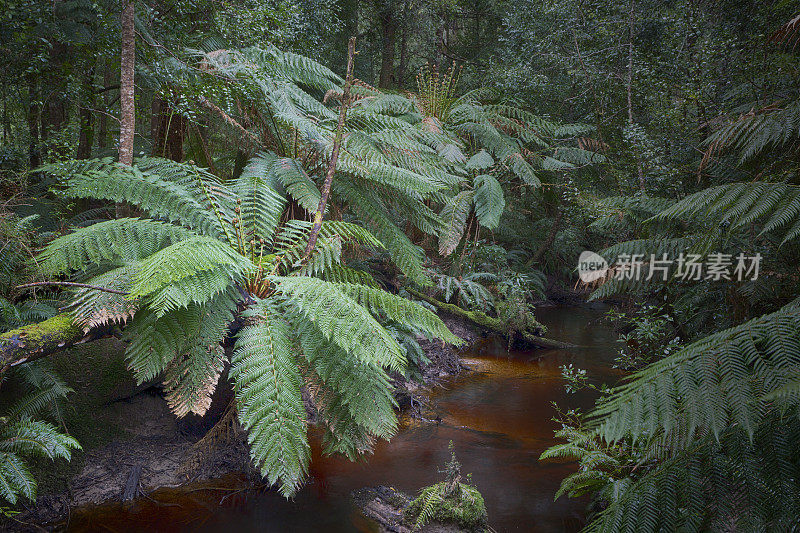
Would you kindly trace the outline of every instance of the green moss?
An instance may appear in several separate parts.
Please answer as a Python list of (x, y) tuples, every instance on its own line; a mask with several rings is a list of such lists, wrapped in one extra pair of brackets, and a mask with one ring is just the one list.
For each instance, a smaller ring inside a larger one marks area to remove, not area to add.
[(471, 531), (486, 531), (487, 513), (483, 497), (475, 487), (460, 482), (458, 491), (453, 496), (445, 497), (446, 481), (422, 489), (418, 497), (410, 503), (404, 512), (404, 521), (409, 524), (418, 527), (431, 522), (438, 522), (444, 524), (454, 524), (463, 529)]
[(3, 333), (0, 339), (23, 335), (27, 341), (34, 343), (38, 343), (54, 335), (63, 336), (70, 336), (79, 332), (79, 328), (73, 324), (70, 314), (62, 313), (42, 322), (16, 329)]

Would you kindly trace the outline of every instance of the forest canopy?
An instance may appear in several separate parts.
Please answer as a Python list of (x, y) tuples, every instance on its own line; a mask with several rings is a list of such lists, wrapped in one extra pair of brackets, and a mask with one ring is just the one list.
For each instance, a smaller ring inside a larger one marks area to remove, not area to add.
[[(77, 394), (48, 360), (66, 348), (111, 336), (123, 339), (125, 365), (139, 387), (156, 387), (175, 417), (216, 417), (201, 445), (210, 445), (224, 432), (241, 432), (259, 476), (290, 498), (311, 478), (312, 440), (319, 435), (325, 452), (355, 460), (398, 433), (399, 389), (426, 376), (430, 343), (463, 345), (442, 318), (454, 316), (503, 339), (507, 346), (565, 350), (572, 340), (552, 338), (536, 317), (536, 306), (549, 301), (605, 301), (621, 341), (615, 365), (622, 380), (601, 385), (570, 364), (562, 369), (567, 391), (591, 390), (592, 409), (553, 409), (558, 430), (540, 460), (573, 461), (556, 497), (590, 496), (584, 524), (587, 531), (792, 530), (800, 513), (800, 270), (800, 69), (800, 16), (790, 3), (717, 0), (636, 1), (284, 0), (10, 1), (0, 15), (0, 140), (0, 514), (11, 516), (36, 499), (41, 458), (67, 461), (84, 452), (60, 412)], [(442, 487), (478, 492), (451, 474)], [(583, 275), (586, 256), (599, 265), (599, 274)], [(225, 389), (231, 394), (218, 413), (211, 406)]]

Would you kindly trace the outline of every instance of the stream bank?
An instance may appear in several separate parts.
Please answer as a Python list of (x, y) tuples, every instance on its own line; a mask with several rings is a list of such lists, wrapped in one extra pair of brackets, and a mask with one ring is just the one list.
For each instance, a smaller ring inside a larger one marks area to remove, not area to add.
[[(259, 485), (261, 479), (251, 464), (245, 434), (229, 434), (219, 446), (201, 447), (196, 444), (222, 415), (232, 394), (228, 387), (218, 387), (210, 410), (203, 418), (192, 414), (178, 420), (169, 410), (158, 385), (137, 386), (125, 366), (124, 357), (125, 345), (113, 337), (75, 346), (49, 358), (56, 370), (75, 391), (70, 397), (64, 417), (65, 427), (83, 446), (70, 464), (43, 462), (34, 466), (39, 485), (37, 502), (12, 519), (0, 517), (0, 529), (19, 531), (37, 530), (39, 524), (50, 524), (53, 529), (76, 509), (104, 504), (113, 506), (130, 496), (147, 497), (156, 492), (172, 497), (183, 488), (198, 490), (211, 480), (225, 479), (225, 489)], [(422, 339), (420, 345), (430, 362), (424, 367), (421, 381), (408, 381), (394, 374), (395, 396), (401, 409), (413, 416), (419, 413), (428, 389), (443, 377), (457, 374), (464, 369), (454, 348), (441, 342)], [(469, 345), (481, 337), (474, 327), (458, 319), (444, 317), (447, 327)], [(306, 405), (313, 423), (314, 405)], [(193, 460), (195, 455), (201, 455), (202, 461)]]
[[(587, 370), (594, 381), (612, 381), (616, 373), (609, 368), (615, 354), (616, 336), (610, 327), (600, 322), (600, 309), (541, 307), (536, 312), (553, 338), (570, 340), (581, 347), (568, 350), (509, 351), (502, 339), (482, 339), (474, 331), (462, 330), (448, 318), (448, 326), (461, 336), (471, 335), (473, 345), (461, 351), (460, 360), (438, 343), (424, 346), (435, 363), (426, 372), (426, 385), (415, 394), (428, 396), (424, 420), (402, 415), (400, 430), (391, 442), (378, 442), (374, 454), (354, 464), (341, 457), (323, 456), (317, 433), (311, 430), (312, 458), (309, 483), (289, 502), (272, 491), (255, 488), (249, 479), (224, 477), (225, 469), (209, 470), (211, 481), (202, 482), (199, 475), (193, 483), (176, 488), (162, 488), (132, 502), (118, 501), (128, 470), (127, 458), (120, 456), (108, 465), (118, 464), (117, 470), (103, 468), (114, 489), (113, 500), (98, 506), (73, 507), (68, 522), (62, 512), (59, 529), (71, 531), (129, 530), (131, 523), (149, 531), (328, 531), (332, 532), (377, 531), (375, 522), (366, 518), (350, 498), (353, 490), (384, 485), (413, 496), (421, 488), (441, 480), (439, 469), (449, 458), (448, 443), (453, 440), (464, 474), (472, 473), (473, 482), (485, 498), (490, 524), (496, 531), (575, 531), (581, 527), (586, 501), (553, 498), (561, 479), (573, 468), (569, 465), (538, 462), (539, 454), (553, 443), (552, 400), (564, 408), (587, 408), (595, 397), (588, 391), (569, 396), (564, 390), (559, 366), (572, 363)], [(170, 442), (186, 447), (196, 440), (191, 431), (174, 429), (169, 439), (153, 444), (143, 452), (166, 454)], [(149, 467), (142, 473), (142, 486), (148, 483)], [(464, 365), (471, 371), (446, 375)], [(111, 404), (135, 405), (136, 398)], [(165, 410), (164, 424), (175, 419)], [(131, 438), (142, 443), (144, 435)], [(240, 456), (234, 449), (228, 458)], [(240, 455), (246, 459), (246, 448)]]

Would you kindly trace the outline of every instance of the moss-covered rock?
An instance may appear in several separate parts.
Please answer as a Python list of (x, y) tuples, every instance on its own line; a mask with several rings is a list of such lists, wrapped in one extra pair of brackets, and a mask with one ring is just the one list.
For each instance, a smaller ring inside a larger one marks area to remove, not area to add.
[(486, 531), (487, 519), (487, 513), (483, 497), (477, 489), (471, 485), (460, 483), (457, 490), (448, 495), (448, 482), (442, 482), (422, 489), (418, 497), (411, 502), (404, 512), (404, 520), (407, 524), (416, 528), (432, 522), (457, 525), (461, 529), (471, 531)]

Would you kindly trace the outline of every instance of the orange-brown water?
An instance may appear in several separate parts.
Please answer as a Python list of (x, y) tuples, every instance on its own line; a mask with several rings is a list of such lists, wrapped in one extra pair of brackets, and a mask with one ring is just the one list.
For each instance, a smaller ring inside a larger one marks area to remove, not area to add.
[(498, 532), (515, 531), (533, 532), (574, 531), (581, 527), (586, 500), (552, 499), (562, 478), (575, 466), (541, 462), (537, 459), (544, 449), (554, 444), (553, 400), (563, 408), (591, 406), (591, 393), (565, 394), (559, 366), (570, 363), (588, 370), (591, 380), (611, 382), (618, 378), (609, 365), (614, 355), (615, 335), (600, 321), (601, 311), (572, 308), (538, 309), (537, 318), (548, 326), (548, 336), (582, 346), (572, 350), (507, 351), (502, 343), (490, 340), (483, 342), (464, 355), (464, 363), (474, 370), (446, 380), (431, 396), (431, 406), (441, 419), (440, 425), (407, 423), (390, 443), (380, 442), (373, 455), (356, 464), (337, 457), (323, 457), (315, 444), (311, 470), (311, 482), (290, 502), (271, 492), (238, 491), (239, 482), (233, 477), (186, 490), (163, 490), (129, 505), (115, 504), (77, 511), (69, 520), (69, 531), (182, 531), (337, 532), (372, 531), (350, 502), (350, 492), (364, 486), (389, 485), (410, 493), (442, 479), (437, 470), (449, 459), (448, 444), (452, 439), (463, 473), (472, 473), (472, 479), (485, 498), (491, 526)]

